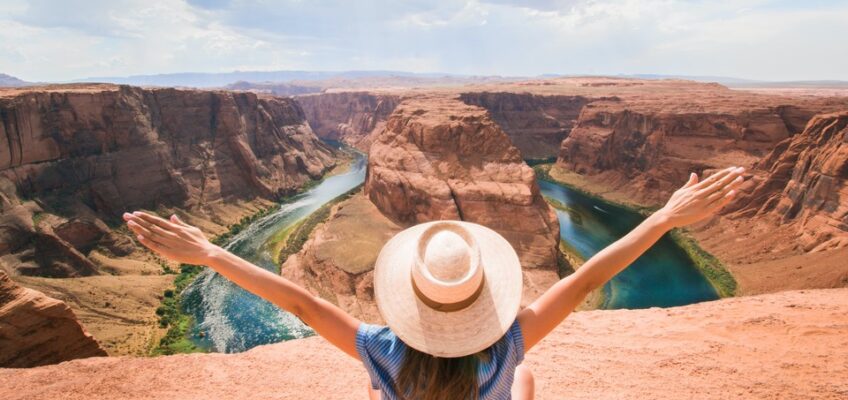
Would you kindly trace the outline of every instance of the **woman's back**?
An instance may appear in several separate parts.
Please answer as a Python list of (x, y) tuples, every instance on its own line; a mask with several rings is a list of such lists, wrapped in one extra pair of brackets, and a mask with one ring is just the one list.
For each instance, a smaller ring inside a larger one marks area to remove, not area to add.
[[(398, 379), (406, 355), (413, 350), (400, 340), (388, 327), (362, 323), (359, 328), (356, 337), (356, 349), (370, 377), (372, 388), (381, 390), (385, 399), (399, 399), (396, 390)], [(522, 361), (524, 356), (524, 345), (520, 325), (516, 320), (502, 337), (478, 357), (477, 372), (477, 386), (480, 400), (501, 399), (509, 399), (516, 368)], [(435, 371), (421, 371), (423, 375)]]

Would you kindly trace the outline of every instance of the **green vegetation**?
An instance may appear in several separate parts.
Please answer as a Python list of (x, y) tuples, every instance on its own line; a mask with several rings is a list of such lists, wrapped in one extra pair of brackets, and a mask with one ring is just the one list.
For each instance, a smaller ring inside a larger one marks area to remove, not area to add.
[(688, 256), (716, 290), (720, 297), (731, 297), (735, 295), (737, 287), (737, 283), (730, 273), (718, 259), (700, 247), (695, 240), (688, 235), (683, 229), (674, 229), (669, 233), (672, 239)]
[(195, 278), (203, 270), (203, 266), (181, 264), (179, 273), (175, 279), (174, 284), (175, 288), (164, 290), (162, 304), (156, 310), (156, 314), (159, 318), (160, 327), (168, 329), (165, 336), (161, 338), (158, 346), (152, 350), (151, 355), (165, 355), (181, 353), (203, 352), (203, 350), (194, 345), (187, 336), (187, 331), (192, 325), (192, 317), (184, 313), (181, 307), (182, 292)]
[(33, 225), (37, 228), (40, 221), (42, 221), (47, 215), (47, 213), (41, 211), (37, 211), (32, 215), (32, 219)]
[(229, 231), (222, 234), (209, 241), (217, 245), (221, 245), (229, 241), (233, 237), (239, 233), (245, 228), (257, 220), (269, 214), (280, 206), (275, 203), (274, 205), (260, 210), (250, 215), (241, 218), (238, 223), (229, 226)]

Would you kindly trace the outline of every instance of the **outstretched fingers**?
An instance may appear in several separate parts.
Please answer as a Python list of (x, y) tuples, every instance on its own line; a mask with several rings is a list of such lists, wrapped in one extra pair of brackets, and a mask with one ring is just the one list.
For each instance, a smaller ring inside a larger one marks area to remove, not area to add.
[(729, 193), (737, 188), (744, 180), (743, 176), (737, 175), (733, 180), (723, 186), (723, 187), (708, 195), (707, 199), (710, 204), (714, 202), (722, 199)]
[(689, 179), (683, 187), (686, 188), (690, 187), (698, 183), (699, 179), (697, 174), (693, 172), (694, 173), (690, 173)]
[(720, 191), (733, 182), (744, 172), (744, 168), (740, 167), (732, 167), (722, 171), (721, 176), (708, 185), (699, 189), (697, 193), (700, 196), (707, 196)]
[(696, 184), (692, 187), (697, 190), (705, 189), (716, 182), (721, 179), (732, 171), (736, 167), (730, 167), (719, 171), (710, 176)]

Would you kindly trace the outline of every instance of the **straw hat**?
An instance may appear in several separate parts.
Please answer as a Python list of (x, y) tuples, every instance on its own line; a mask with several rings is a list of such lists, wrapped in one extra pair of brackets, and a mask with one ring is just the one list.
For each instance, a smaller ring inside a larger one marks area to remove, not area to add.
[(507, 240), (493, 230), (477, 224), (459, 221), (438, 221), (416, 225), (397, 234), (383, 247), (376, 262), (374, 274), (375, 297), (379, 309), (391, 330), (406, 344), (420, 351), (439, 357), (459, 357), (475, 353), (489, 347), (503, 336), (514, 321), (519, 309), (522, 291), (522, 273), (518, 256)]

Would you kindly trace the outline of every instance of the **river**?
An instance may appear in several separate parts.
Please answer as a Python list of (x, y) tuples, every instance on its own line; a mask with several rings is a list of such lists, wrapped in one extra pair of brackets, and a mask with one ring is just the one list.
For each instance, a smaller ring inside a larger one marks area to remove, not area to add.
[[(240, 288), (208, 268), (185, 290), (183, 308), (194, 317), (195, 323), (190, 333), (198, 347), (217, 352), (241, 352), (260, 345), (309, 336), (314, 332), (297, 318), (266, 301)], [(673, 241), (665, 237), (627, 269), (615, 277), (603, 288), (604, 298), (601, 309), (666, 307), (693, 303), (717, 298), (715, 290), (695, 268), (689, 258)], [(266, 243), (276, 233), (291, 226), (332, 200), (365, 182), (366, 156), (358, 154), (347, 172), (327, 178), (313, 188), (292, 198), (275, 211), (251, 224), (228, 242), (225, 248), (245, 259), (268, 270), (277, 272), (278, 268), (267, 249)], [(557, 210), (562, 238), (586, 260), (623, 235), (638, 224), (642, 218), (639, 214), (579, 193), (559, 184), (538, 180), (544, 195), (567, 205), (571, 212)]]
[[(663, 307), (677, 306), (717, 299), (718, 295), (713, 287), (694, 265), (688, 255), (666, 235), (642, 256), (606, 284), (603, 289), (604, 298), (600, 308), (607, 309)], [(542, 194), (566, 205), (571, 211), (557, 210), (562, 239), (584, 259), (589, 258), (637, 226), (644, 218), (640, 214), (584, 194), (559, 184), (543, 180), (538, 180)]]
[[(183, 297), (183, 309), (194, 317), (194, 325), (190, 333), (196, 345), (210, 351), (231, 353), (244, 351), (259, 345), (309, 336), (314, 333), (295, 316), (244, 290), (210, 269), (205, 269), (185, 291)], [(357, 153), (349, 170), (344, 173), (328, 177), (316, 186), (292, 198), (273, 212), (251, 224), (234, 237), (225, 245), (226, 249), (251, 262), (268, 270), (277, 272), (279, 267), (273, 260), (265, 244), (274, 234), (292, 225), (317, 210), (323, 205), (363, 183), (365, 178), (366, 160), (364, 155)]]

